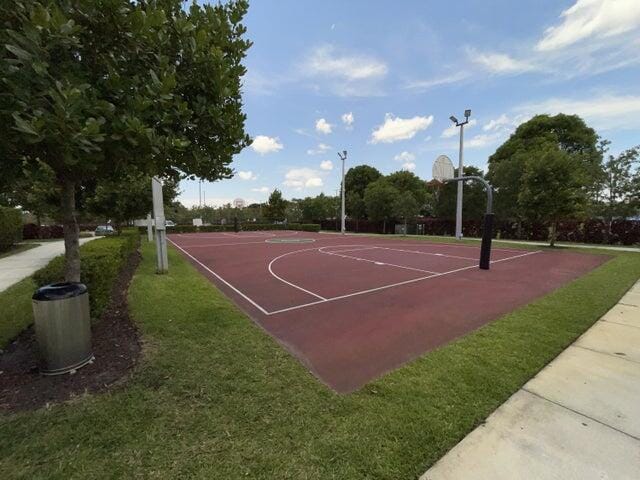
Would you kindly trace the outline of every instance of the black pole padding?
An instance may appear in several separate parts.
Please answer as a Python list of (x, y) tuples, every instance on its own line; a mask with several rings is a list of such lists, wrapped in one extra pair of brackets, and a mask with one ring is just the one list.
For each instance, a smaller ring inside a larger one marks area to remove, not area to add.
[(494, 213), (489, 213), (484, 216), (483, 234), (482, 238), (480, 260), (479, 269), (489, 270), (490, 266), (491, 250), (491, 246), (493, 230)]

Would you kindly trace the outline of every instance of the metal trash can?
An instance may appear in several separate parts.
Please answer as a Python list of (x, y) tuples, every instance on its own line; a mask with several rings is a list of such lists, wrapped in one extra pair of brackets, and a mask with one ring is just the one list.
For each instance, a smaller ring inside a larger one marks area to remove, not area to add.
[(93, 361), (94, 357), (91, 346), (91, 332), (89, 302), (89, 296), (86, 285), (80, 283), (55, 283), (39, 288), (32, 297), (36, 338), (42, 360), (41, 373), (48, 375), (56, 375), (71, 372)]

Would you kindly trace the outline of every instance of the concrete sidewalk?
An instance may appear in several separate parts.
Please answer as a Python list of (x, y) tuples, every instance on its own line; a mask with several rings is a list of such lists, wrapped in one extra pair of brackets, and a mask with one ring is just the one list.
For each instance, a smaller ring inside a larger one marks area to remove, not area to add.
[[(35, 248), (0, 259), (0, 292), (1, 292), (25, 278), (31, 275), (36, 271), (44, 266), (55, 257), (64, 253), (64, 240), (57, 241), (48, 241)], [(81, 238), (80, 241), (81, 245), (96, 238), (97, 237)]]
[(483, 425), (475, 429), (422, 476), (422, 480), (482, 480), (551, 479), (566, 480), (613, 479), (640, 479), (640, 281), (598, 322), (492, 414)]

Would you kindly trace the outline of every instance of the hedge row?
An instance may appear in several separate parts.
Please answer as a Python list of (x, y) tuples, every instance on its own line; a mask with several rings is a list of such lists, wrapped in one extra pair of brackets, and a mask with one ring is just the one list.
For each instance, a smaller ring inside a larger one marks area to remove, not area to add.
[(8, 250), (13, 245), (21, 241), (22, 239), (22, 215), (20, 210), (18, 209), (7, 207), (0, 207), (0, 251)]
[[(290, 224), (286, 225), (282, 224), (257, 224), (247, 223), (240, 226), (241, 231), (259, 231), (282, 230), (290, 230), (314, 232), (320, 232), (320, 224)], [(168, 233), (186, 233), (209, 232), (234, 232), (234, 224), (226, 224), (224, 225), (208, 225), (204, 226), (180, 225), (166, 228)], [(140, 233), (146, 233), (148, 227), (139, 227)]]
[[(80, 247), (81, 261), (81, 281), (88, 286), (91, 312), (92, 318), (98, 318), (108, 303), (112, 289), (119, 273), (126, 263), (130, 255), (137, 250), (140, 242), (140, 235), (136, 229), (122, 231), (122, 235), (101, 238), (84, 244)], [(54, 259), (45, 267), (36, 272), (33, 276), (36, 285), (40, 286), (63, 281), (64, 256), (59, 256)]]
[[(594, 244), (616, 244), (629, 245), (640, 244), (640, 221), (632, 220), (613, 220), (610, 232), (607, 223), (601, 219), (589, 219), (584, 221), (574, 220), (565, 220), (558, 223), (557, 240), (561, 241)], [(547, 241), (549, 234), (548, 226), (540, 223), (525, 222), (518, 224), (517, 222), (497, 219), (494, 226), (494, 237), (503, 239)], [(426, 219), (417, 223), (409, 224), (407, 233), (411, 234), (422, 233), (426, 235), (453, 236), (455, 232), (455, 220), (445, 219)], [(346, 227), (348, 231), (367, 233), (394, 233), (396, 222), (391, 221), (386, 223), (386, 232), (383, 232), (383, 222), (375, 222), (363, 220), (356, 222), (352, 220), (347, 220)], [(480, 237), (482, 232), (482, 222), (478, 220), (468, 220), (463, 222), (463, 234), (467, 237)], [(326, 230), (336, 230), (335, 221), (322, 222), (322, 228)]]

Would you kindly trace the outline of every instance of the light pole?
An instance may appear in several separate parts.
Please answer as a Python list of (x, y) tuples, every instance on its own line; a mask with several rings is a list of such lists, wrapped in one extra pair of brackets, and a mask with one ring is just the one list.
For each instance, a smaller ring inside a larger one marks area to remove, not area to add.
[[(460, 127), (459, 154), (459, 159), (458, 176), (460, 177), (464, 176), (463, 166), (464, 168), (463, 157), (463, 136), (464, 126), (469, 122), (469, 118), (471, 114), (471, 109), (466, 109), (464, 113), (465, 117), (465, 120), (461, 122), (454, 116), (450, 116), (450, 120), (458, 127)], [(462, 239), (462, 216), (463, 194), (463, 182), (458, 182), (456, 212), (456, 231), (455, 235), (458, 240)]]
[(345, 232), (345, 161), (347, 157), (347, 152), (345, 149), (342, 154), (338, 153), (339, 158), (342, 160), (342, 174), (341, 195), (341, 232), (344, 236)]

